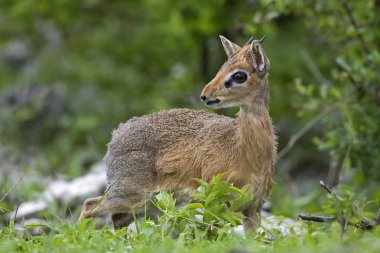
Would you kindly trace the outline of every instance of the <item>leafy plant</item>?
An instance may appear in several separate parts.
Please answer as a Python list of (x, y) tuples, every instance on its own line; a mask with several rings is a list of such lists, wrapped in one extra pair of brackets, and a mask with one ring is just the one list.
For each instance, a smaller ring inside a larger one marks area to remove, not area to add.
[[(321, 181), (320, 184), (329, 194), (328, 201), (322, 207), (323, 213), (329, 216), (320, 215), (304, 214), (299, 215), (300, 219), (321, 222), (326, 222), (337, 221), (340, 226), (341, 236), (345, 234), (349, 226), (350, 226), (364, 230), (372, 230), (378, 225), (380, 225), (380, 214), (379, 201), (369, 201), (364, 197), (354, 193), (352, 187), (345, 185), (339, 185), (338, 189), (339, 193), (338, 193), (328, 185)], [(378, 209), (376, 217), (376, 207)], [(375, 208), (371, 208), (373, 205)]]
[(156, 196), (155, 205), (164, 213), (158, 220), (163, 236), (177, 232), (180, 236), (191, 240), (200, 241), (204, 239), (215, 241), (220, 241), (228, 235), (232, 233), (232, 228), (241, 224), (243, 215), (237, 210), (252, 199), (252, 194), (249, 192), (250, 186), (248, 185), (240, 189), (221, 179), (227, 174), (223, 173), (213, 177), (210, 183), (200, 179), (195, 179), (201, 186), (197, 189), (196, 193), (192, 195), (194, 202), (189, 204), (182, 208), (176, 209), (176, 202), (172, 194), (165, 192), (161, 192)]
[[(368, 190), (377, 190), (376, 184), (380, 179), (378, 171), (380, 167), (378, 137), (380, 133), (380, 78), (378, 74), (380, 69), (380, 54), (378, 44), (380, 37), (380, 20), (378, 16), (379, 3), (373, 0), (364, 2), (340, 0), (341, 1), (331, 1), (323, 5), (321, 1), (309, 1), (304, 7), (307, 11), (310, 24), (321, 32), (320, 44), (325, 48), (325, 53), (331, 57), (327, 75), (317, 80), (319, 85), (297, 85), (297, 89), (302, 95), (302, 101), (300, 105), (300, 113), (305, 116), (323, 111), (327, 112), (320, 122), (323, 130), (319, 136), (315, 136), (314, 141), (320, 150), (328, 152), (331, 158), (330, 164), (331, 168), (330, 182), (338, 183), (342, 174), (355, 173), (354, 182), (366, 186)], [(331, 12), (341, 16), (341, 18), (333, 18)]]

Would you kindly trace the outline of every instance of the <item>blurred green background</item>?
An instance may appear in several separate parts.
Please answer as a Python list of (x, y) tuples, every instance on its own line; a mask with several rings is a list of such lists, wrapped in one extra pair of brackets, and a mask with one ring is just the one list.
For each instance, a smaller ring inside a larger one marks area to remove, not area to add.
[[(341, 181), (365, 191), (369, 198), (379, 201), (380, 163), (380, 56), (379, 52), (380, 30), (380, 0), (363, 1), (343, 0), (326, 1), (318, 0), (213, 0), (209, 1), (173, 0), (108, 1), (94, 0), (73, 1), (65, 0), (0, 0), (0, 189), (5, 193), (23, 173), (23, 180), (8, 199), (10, 209), (19, 199), (28, 200), (38, 195), (49, 180), (60, 177), (71, 178), (84, 174), (96, 162), (102, 159), (113, 128), (132, 117), (176, 107), (207, 109), (198, 99), (203, 86), (214, 76), (226, 57), (218, 37), (219, 33), (242, 46), (251, 36), (258, 38), (267, 35), (264, 47), (271, 62), (270, 81), (271, 96), (270, 111), (279, 139), (279, 151), (283, 150), (291, 139), (286, 152), (281, 151), (277, 165), (276, 183), (271, 199), (275, 213), (295, 217), (300, 210), (312, 210), (318, 207), (318, 182), (322, 179), (334, 185)], [(233, 117), (238, 109), (216, 111)]]

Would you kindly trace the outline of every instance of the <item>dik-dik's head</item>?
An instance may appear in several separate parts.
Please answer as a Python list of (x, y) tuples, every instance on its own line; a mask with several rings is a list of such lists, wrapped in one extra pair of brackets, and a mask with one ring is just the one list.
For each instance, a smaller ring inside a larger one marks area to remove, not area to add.
[(239, 106), (248, 106), (260, 100), (267, 104), (268, 94), (267, 74), (269, 70), (270, 64), (263, 50), (262, 45), (263, 39), (259, 40), (250, 39), (242, 48), (220, 35), (221, 41), (228, 57), (227, 61), (223, 65), (213, 80), (210, 81), (204, 88), (201, 94), (201, 99), (209, 106), (216, 108)]

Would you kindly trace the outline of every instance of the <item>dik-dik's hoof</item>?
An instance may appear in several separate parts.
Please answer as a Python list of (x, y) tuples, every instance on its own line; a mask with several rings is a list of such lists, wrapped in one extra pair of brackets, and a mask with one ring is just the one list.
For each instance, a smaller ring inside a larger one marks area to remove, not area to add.
[(86, 215), (82, 212), (79, 217), (78, 219), (78, 223), (79, 222), (83, 221), (86, 217)]

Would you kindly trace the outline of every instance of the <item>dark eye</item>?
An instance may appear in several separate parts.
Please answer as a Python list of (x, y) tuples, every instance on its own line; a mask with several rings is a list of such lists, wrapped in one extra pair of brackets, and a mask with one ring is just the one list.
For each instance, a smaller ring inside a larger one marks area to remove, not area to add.
[(240, 71), (236, 72), (236, 73), (232, 75), (232, 80), (238, 83), (242, 83), (246, 81), (247, 79), (247, 74), (245, 72)]

